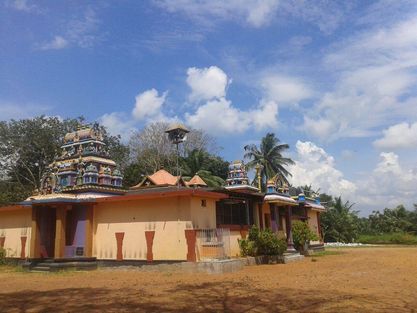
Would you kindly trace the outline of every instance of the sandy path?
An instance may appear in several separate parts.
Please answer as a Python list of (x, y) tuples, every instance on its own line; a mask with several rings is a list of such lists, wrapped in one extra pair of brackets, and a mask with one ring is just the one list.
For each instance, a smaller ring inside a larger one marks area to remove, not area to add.
[(55, 274), (21, 273), (17, 272), (0, 272), (0, 312), (140, 312), (417, 312), (417, 248), (389, 248), (368, 248), (342, 249), (343, 254), (317, 257), (315, 262), (308, 258), (301, 262), (284, 265), (268, 265), (248, 267), (238, 273), (219, 275), (163, 273), (117, 270), (100, 270), (92, 272), (78, 272)]

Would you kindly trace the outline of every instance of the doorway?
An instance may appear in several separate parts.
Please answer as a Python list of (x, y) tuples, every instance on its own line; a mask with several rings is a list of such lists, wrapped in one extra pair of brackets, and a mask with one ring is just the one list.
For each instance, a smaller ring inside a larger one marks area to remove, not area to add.
[(42, 208), (38, 211), (38, 217), (40, 240), (40, 258), (50, 258), (54, 257), (55, 243), (56, 219), (56, 212), (55, 208), (50, 208), (46, 207)]

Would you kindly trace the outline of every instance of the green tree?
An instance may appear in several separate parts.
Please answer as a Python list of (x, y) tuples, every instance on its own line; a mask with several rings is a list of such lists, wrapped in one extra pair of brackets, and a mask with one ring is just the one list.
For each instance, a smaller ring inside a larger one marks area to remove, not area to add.
[(296, 249), (302, 251), (306, 250), (305, 249), (305, 245), (309, 243), (310, 241), (314, 240), (318, 240), (318, 238), (317, 234), (312, 231), (306, 222), (300, 221), (294, 221), (292, 224), (292, 231), (294, 244)]
[(295, 163), (291, 159), (283, 156), (284, 152), (289, 149), (289, 145), (280, 143), (280, 140), (276, 137), (274, 133), (267, 133), (265, 137), (262, 138), (260, 146), (258, 147), (254, 144), (244, 146), (245, 153), (243, 158), (250, 160), (247, 164), (248, 168), (252, 169), (259, 164), (263, 166), (261, 173), (262, 181), (263, 185), (265, 186), (267, 180), (277, 175), (281, 179), (285, 182), (288, 183), (287, 177), (292, 175), (285, 167)]
[[(206, 151), (194, 149), (195, 150), (191, 151), (187, 157), (181, 159), (181, 165), (183, 177), (186, 180), (190, 180), (196, 173), (206, 182), (208, 186), (214, 187), (218, 187), (224, 185), (224, 179), (212, 173), (209, 169), (213, 169), (220, 165), (220, 168), (227, 169), (228, 164), (220, 158), (216, 156), (213, 156), (206, 152)], [(223, 173), (223, 177), (227, 176), (227, 170)], [(219, 173), (218, 168), (217, 171)]]
[(345, 243), (354, 241), (358, 235), (358, 227), (359, 219), (357, 213), (359, 212), (351, 210), (354, 204), (349, 203), (349, 201), (343, 202), (340, 196), (334, 199), (334, 203), (328, 208), (326, 212), (322, 213), (320, 217), (322, 230), (323, 232), (325, 242), (345, 242)]
[(407, 210), (402, 204), (393, 209), (385, 208), (383, 212), (378, 211), (374, 211), (369, 217), (369, 229), (371, 233), (380, 234), (385, 233), (406, 232), (413, 231), (414, 226), (413, 222), (413, 212)]

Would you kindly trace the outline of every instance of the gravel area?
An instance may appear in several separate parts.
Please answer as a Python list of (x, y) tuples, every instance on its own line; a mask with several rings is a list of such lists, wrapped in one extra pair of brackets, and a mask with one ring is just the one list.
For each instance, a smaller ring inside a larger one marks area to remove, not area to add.
[(125, 270), (119, 271), (99, 270), (91, 272), (73, 272), (48, 274), (16, 272), (0, 267), (0, 312), (310, 312), (417, 312), (417, 247), (371, 247), (367, 249), (346, 248), (342, 249), (335, 249), (333, 254), (306, 258), (298, 263), (254, 266), (246, 267), (240, 272), (220, 275), (196, 274), (186, 274), (166, 272), (160, 273)]

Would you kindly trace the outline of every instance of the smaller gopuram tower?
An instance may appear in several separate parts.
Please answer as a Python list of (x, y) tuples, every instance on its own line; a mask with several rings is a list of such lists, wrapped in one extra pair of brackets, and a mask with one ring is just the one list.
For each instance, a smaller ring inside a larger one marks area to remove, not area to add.
[(226, 184), (225, 188), (228, 190), (238, 190), (242, 192), (247, 192), (251, 193), (255, 192), (259, 192), (259, 189), (249, 184), (249, 179), (247, 173), (246, 167), (243, 161), (239, 160), (235, 160), (237, 161), (232, 162), (229, 166), (228, 178), (226, 180)]
[(244, 161), (236, 160), (229, 165), (229, 170), (228, 177), (226, 180), (226, 182), (228, 186), (237, 185), (246, 185), (250, 184), (247, 182), (249, 182), (245, 166), (243, 162)]
[(41, 183), (41, 194), (62, 193), (98, 192), (111, 193), (120, 193), (123, 181), (123, 177), (115, 162), (110, 157), (103, 141), (103, 137), (98, 126), (84, 126), (73, 132), (67, 133), (64, 138), (60, 155), (50, 164), (47, 172), (44, 176)]

